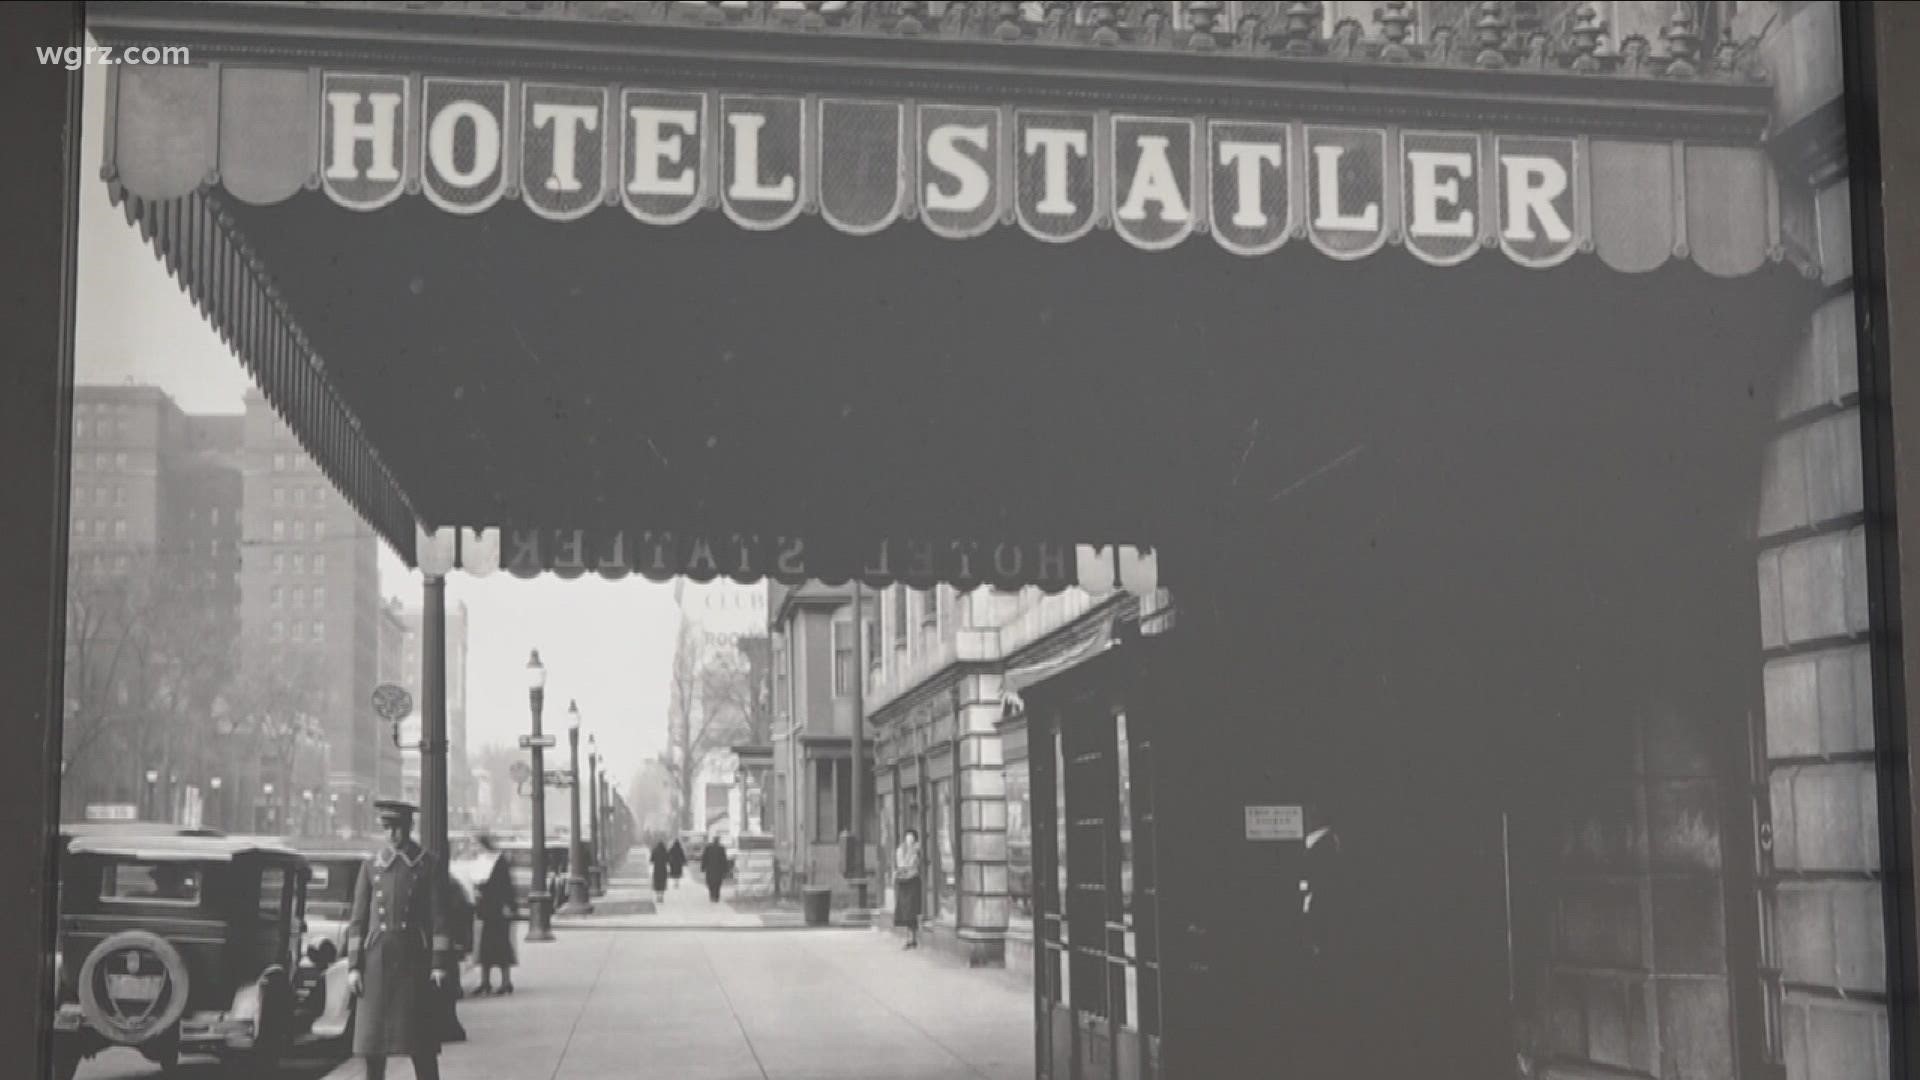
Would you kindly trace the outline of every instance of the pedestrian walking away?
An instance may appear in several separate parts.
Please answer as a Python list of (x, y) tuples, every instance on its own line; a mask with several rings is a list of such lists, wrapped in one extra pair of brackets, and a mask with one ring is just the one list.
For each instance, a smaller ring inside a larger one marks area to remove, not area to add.
[(922, 890), (921, 870), (922, 854), (917, 830), (908, 828), (894, 853), (894, 880), (896, 904), (894, 917), (895, 927), (906, 927), (910, 937), (903, 947), (907, 949), (917, 948), (917, 927), (921, 909)]
[(474, 955), (476, 910), (468, 886), (453, 879), (449, 861), (437, 861), (447, 904), (445, 925), (449, 944), (449, 958), (443, 969), (449, 974), (435, 997), (439, 1010), (439, 1032), (442, 1043), (463, 1042), (468, 1036), (458, 1017), (457, 1003), (463, 996), (460, 974), (467, 959)]
[(650, 855), (652, 867), (652, 886), (657, 904), (664, 902), (671, 861), (668, 848), (663, 841), (656, 841)]
[(395, 1053), (410, 1057), (418, 1080), (437, 1080), (443, 1008), (440, 1003), (451, 963), (449, 881), (438, 859), (412, 839), (411, 830), (416, 808), (407, 802), (383, 800), (374, 805), (389, 839), (379, 852), (368, 859), (357, 881), (348, 930), (349, 988), (357, 997), (352, 1051), (365, 1059), (367, 1080), (385, 1080), (387, 1058)]
[(517, 961), (512, 935), (512, 924), (517, 906), (510, 862), (487, 833), (477, 838), (480, 846), (495, 857), (489, 875), (479, 888), (476, 905), (480, 926), (477, 960), (481, 978), (476, 994), (486, 995), (494, 992), (491, 975), (496, 967), (500, 973), (499, 993), (513, 994), (512, 969)]
[(701, 856), (701, 866), (708, 888), (711, 901), (717, 903), (720, 899), (720, 895), (722, 884), (730, 873), (732, 861), (729, 857), (723, 844), (718, 837), (708, 839)]
[(687, 855), (680, 839), (676, 838), (668, 850), (669, 866), (670, 874), (675, 888), (679, 888), (688, 859)]

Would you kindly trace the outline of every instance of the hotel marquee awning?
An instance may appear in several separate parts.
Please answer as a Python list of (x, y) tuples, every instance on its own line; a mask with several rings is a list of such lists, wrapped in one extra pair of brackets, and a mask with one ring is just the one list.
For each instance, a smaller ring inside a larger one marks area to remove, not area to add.
[(1014, 225), (1038, 240), (1063, 244), (1108, 229), (1134, 247), (1157, 251), (1206, 236), (1236, 255), (1261, 256), (1296, 241), (1338, 260), (1366, 257), (1392, 245), (1431, 265), (1454, 265), (1495, 249), (1523, 267), (1550, 267), (1585, 253), (1622, 272), (1645, 272), (1682, 257), (1719, 276), (1743, 275), (1784, 256), (1772, 170), (1759, 146), (1569, 135), (1535, 127), (1504, 131), (1307, 122), (1288, 117), (926, 100), (739, 90), (224, 65), (125, 69), (116, 81), (106, 174), (132, 196), (160, 202), (211, 187), (246, 205), (271, 205), (316, 188), (341, 209), (372, 214), (401, 198), (421, 198), (447, 214), (529, 213), (558, 225), (578, 220), (594, 228), (674, 226), (701, 212), (720, 212), (743, 229), (774, 230), (812, 214), (839, 231), (860, 236), (914, 222), (940, 238), (963, 239)]
[(1071, 33), (960, 22), (909, 34), (903, 5), (852, 5), (848, 19), (892, 19), (874, 33), (812, 34), (739, 21), (769, 5), (598, 5), (616, 14), (517, 19), (518, 38), (469, 5), (98, 4), (92, 9), (102, 41), (190, 43), (195, 65), (112, 69), (102, 170), (114, 196), (335, 481), (380, 533), (411, 561), (420, 527), (500, 527), (503, 567), (529, 572), (1070, 584), (1078, 545), (1155, 544), (1159, 508), (1127, 476), (1259, 460), (1213, 443), (1288, 375), (1244, 366), (1274, 339), (1311, 358), (1408, 349), (1406, 331), (1369, 308), (1499, 338), (1503, 318), (1469, 318), (1477, 297), (1530, 308), (1591, 300), (1597, 274), (1634, 282), (1632, 298), (1805, 264), (1795, 208), (1764, 148), (1768, 92), (1736, 64), (1677, 53), (1634, 71), (1597, 60), (1588, 39), (1547, 65), (1522, 37), (1477, 55), (1376, 37), (1267, 36), (1275, 52), (1255, 56), (1226, 28), (1205, 49), (1128, 26), (1103, 50), (1097, 20)]

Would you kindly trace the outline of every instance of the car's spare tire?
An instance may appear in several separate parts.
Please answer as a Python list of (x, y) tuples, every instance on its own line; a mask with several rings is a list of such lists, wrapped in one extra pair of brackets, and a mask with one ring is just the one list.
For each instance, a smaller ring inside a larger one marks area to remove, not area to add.
[(79, 973), (80, 1008), (91, 1026), (105, 1038), (120, 1045), (138, 1046), (171, 1030), (185, 1012), (190, 987), (187, 968), (179, 952), (163, 938), (145, 931), (124, 931), (107, 937), (88, 954)]

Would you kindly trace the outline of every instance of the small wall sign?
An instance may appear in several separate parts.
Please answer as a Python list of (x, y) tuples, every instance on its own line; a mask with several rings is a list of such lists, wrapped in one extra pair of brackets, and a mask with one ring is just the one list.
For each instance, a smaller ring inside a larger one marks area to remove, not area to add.
[(1297, 841), (1305, 839), (1304, 818), (1301, 806), (1245, 806), (1245, 825), (1246, 839), (1250, 841)]

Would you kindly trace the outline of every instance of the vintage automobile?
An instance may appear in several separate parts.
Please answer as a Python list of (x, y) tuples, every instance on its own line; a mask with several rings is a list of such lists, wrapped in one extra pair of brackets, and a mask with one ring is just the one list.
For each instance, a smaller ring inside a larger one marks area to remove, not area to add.
[[(525, 906), (531, 891), (533, 847), (530, 840), (503, 841), (499, 850), (507, 856), (518, 902)], [(565, 842), (549, 839), (546, 852), (547, 890), (556, 905), (562, 900), (567, 877), (568, 846)]]
[(374, 842), (368, 841), (358, 845), (322, 848), (302, 847), (309, 866), (305, 931), (293, 983), (296, 1010), (314, 1039), (335, 1040), (350, 1046), (355, 1000), (348, 987), (347, 931), (356, 883)]
[(277, 840), (189, 831), (74, 827), (63, 832), (59, 878), (59, 932), (55, 955), (54, 1080), (70, 1080), (82, 1060), (113, 1047), (130, 1047), (167, 1069), (184, 1055), (214, 1055), (235, 1078), (271, 1075), (279, 1057), (307, 1034), (295, 1006), (292, 982), (301, 935), (309, 871), (306, 859)]

